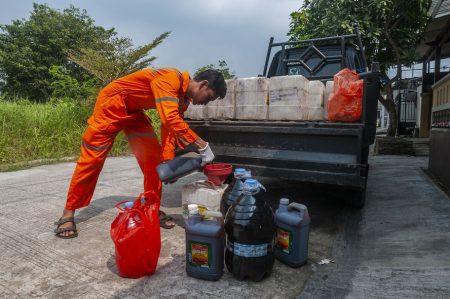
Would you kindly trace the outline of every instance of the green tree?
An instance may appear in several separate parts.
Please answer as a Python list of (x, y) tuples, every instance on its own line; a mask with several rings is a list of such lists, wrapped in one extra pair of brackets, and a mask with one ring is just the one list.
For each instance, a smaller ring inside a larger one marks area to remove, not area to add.
[(80, 82), (85, 79), (86, 72), (77, 65), (69, 61), (64, 51), (68, 49), (78, 49), (100, 44), (99, 41), (108, 41), (117, 35), (114, 29), (107, 30), (102, 27), (94, 25), (94, 20), (88, 16), (86, 11), (71, 6), (63, 11), (52, 9), (48, 5), (35, 3), (29, 19), (15, 20), (9, 25), (0, 25), (0, 74), (1, 90), (5, 93), (28, 98), (38, 101), (45, 101), (51, 94), (51, 84), (52, 76), (49, 71), (52, 65), (61, 66), (74, 78)]
[(51, 91), (51, 96), (57, 98), (84, 99), (88, 99), (92, 100), (100, 87), (100, 83), (97, 78), (93, 78), (88, 75), (84, 75), (83, 80), (78, 80), (70, 75), (68, 71), (61, 66), (50, 66), (49, 72), (52, 78), (50, 85)]
[(113, 80), (128, 74), (142, 69), (149, 66), (156, 57), (149, 56), (149, 52), (161, 43), (171, 32), (165, 32), (146, 45), (140, 46), (133, 48), (133, 44), (129, 38), (121, 38), (114, 36), (108, 40), (101, 40), (96, 47), (85, 47), (78, 50), (72, 50), (68, 49), (66, 52), (71, 60), (78, 65), (94, 76), (100, 81), (102, 85), (106, 85)]
[(322, 0), (306, 0), (300, 10), (292, 13), (290, 27), (288, 34), (293, 40), (345, 34), (352, 32), (354, 23), (358, 21), (367, 60), (376, 60), (380, 62), (381, 70), (387, 76), (387, 70), (391, 67), (395, 67), (396, 73), (389, 81), (384, 88), (383, 93), (387, 95), (385, 99), (380, 92), (379, 100), (389, 113), (390, 123), (388, 130), (388, 136), (394, 136), (397, 131), (397, 115), (393, 95), (393, 84), (401, 75), (401, 65), (409, 66), (418, 59), (415, 55), (415, 46), (421, 37), (421, 33), (427, 24), (428, 17), (427, 13), (432, 0), (338, 0), (334, 1)]
[(201, 72), (208, 69), (216, 69), (220, 71), (224, 77), (224, 79), (232, 79), (236, 78), (235, 73), (231, 71), (230, 71), (225, 60), (219, 60), (218, 63), (218, 67), (213, 64), (209, 64), (199, 68), (196, 72), (195, 71), (194, 77), (198, 75)]

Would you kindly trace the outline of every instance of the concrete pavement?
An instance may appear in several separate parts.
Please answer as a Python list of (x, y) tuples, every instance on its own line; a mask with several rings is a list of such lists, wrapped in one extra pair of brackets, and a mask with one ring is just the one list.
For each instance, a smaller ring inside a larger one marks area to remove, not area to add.
[[(426, 166), (426, 159), (413, 157), (377, 156), (371, 159), (367, 206), (360, 211), (344, 207), (339, 200), (343, 195), (323, 188), (276, 180), (263, 180), (268, 190), (267, 198), (274, 208), (280, 197), (285, 196), (308, 205), (312, 220), (309, 248), (309, 263), (303, 267), (294, 270), (276, 261), (272, 276), (259, 283), (235, 280), (227, 271), (219, 282), (207, 282), (187, 277), (185, 272), (184, 230), (180, 225), (171, 230), (162, 230), (162, 247), (157, 272), (152, 276), (139, 279), (123, 279), (118, 276), (114, 260), (114, 246), (109, 236), (109, 227), (116, 215), (113, 205), (124, 200), (132, 200), (142, 191), (142, 175), (133, 157), (108, 158), (102, 173), (91, 205), (77, 213), (76, 219), (80, 237), (70, 240), (55, 238), (53, 222), (59, 218), (75, 163), (65, 163), (36, 167), (31, 169), (0, 174), (0, 298), (242, 298), (297, 298), (301, 292), (303, 298), (450, 298), (450, 201), (420, 169)], [(162, 209), (182, 224), (180, 187), (185, 183), (204, 177), (200, 173), (181, 180), (175, 184), (163, 187)], [(319, 260), (330, 257), (336, 260), (334, 264), (318, 265)]]
[[(162, 248), (157, 270), (154, 275), (140, 279), (123, 279), (117, 275), (114, 257), (114, 246), (109, 235), (110, 225), (117, 214), (113, 206), (124, 200), (133, 200), (142, 190), (142, 175), (134, 157), (107, 158), (91, 205), (77, 213), (76, 220), (79, 233), (79, 238), (67, 240), (56, 238), (53, 233), (53, 222), (59, 218), (65, 203), (65, 197), (75, 163), (66, 163), (42, 166), (14, 172), (0, 173), (0, 298), (182, 298), (293, 298), (299, 294), (307, 278), (312, 274), (311, 265), (330, 254), (335, 232), (336, 217), (342, 206), (326, 199), (327, 195), (315, 194), (298, 184), (286, 182), (267, 182), (268, 198), (274, 206), (281, 196), (288, 196), (311, 207), (311, 216), (316, 219), (312, 227), (310, 239), (310, 264), (294, 270), (276, 261), (272, 276), (259, 283), (235, 280), (227, 270), (219, 282), (207, 282), (188, 277), (185, 272), (184, 228), (177, 226), (171, 230), (162, 230)], [(162, 209), (177, 219), (177, 223), (182, 224), (180, 187), (185, 183), (203, 178), (203, 174), (195, 174), (163, 188)], [(314, 204), (308, 203), (315, 197)]]

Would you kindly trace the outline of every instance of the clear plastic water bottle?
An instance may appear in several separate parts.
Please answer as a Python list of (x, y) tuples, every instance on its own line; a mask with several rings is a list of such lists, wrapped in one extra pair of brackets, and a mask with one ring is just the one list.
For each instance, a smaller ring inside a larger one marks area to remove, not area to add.
[(237, 199), (242, 193), (245, 180), (251, 178), (251, 172), (243, 168), (236, 168), (233, 174), (234, 175), (234, 179), (229, 185), (225, 191), (222, 197), (220, 206), (220, 210), (225, 216), (230, 206), (235, 203)]
[(274, 264), (273, 241), (275, 233), (275, 226), (272, 209), (266, 201), (263, 193), (259, 189), (264, 187), (256, 180), (252, 179), (247, 179), (244, 183), (243, 193), (230, 208), (226, 216), (225, 223), (225, 227), (227, 242), (225, 256), (225, 262), (228, 269), (235, 277), (241, 280), (247, 277), (254, 281), (259, 281), (270, 274)]

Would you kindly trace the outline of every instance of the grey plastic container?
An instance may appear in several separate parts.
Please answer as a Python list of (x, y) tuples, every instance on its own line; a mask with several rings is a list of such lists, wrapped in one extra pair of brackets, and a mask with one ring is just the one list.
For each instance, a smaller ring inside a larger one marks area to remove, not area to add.
[(277, 259), (286, 264), (292, 267), (299, 267), (305, 264), (308, 258), (308, 249), (309, 233), (310, 219), (307, 208), (306, 206), (298, 203), (289, 203), (289, 199), (282, 198), (275, 214), (275, 223), (277, 228), (274, 252)]
[(198, 153), (190, 152), (176, 157), (172, 160), (159, 164), (156, 169), (159, 177), (162, 182), (167, 183), (174, 181), (193, 172), (197, 171), (201, 169), (202, 158)]
[(205, 211), (205, 216), (212, 217), (214, 220), (203, 220), (197, 210), (191, 210), (188, 219), (186, 227), (186, 271), (189, 276), (205, 280), (216, 281), (220, 279), (224, 272), (224, 254), (225, 238), (223, 218), (220, 212)]

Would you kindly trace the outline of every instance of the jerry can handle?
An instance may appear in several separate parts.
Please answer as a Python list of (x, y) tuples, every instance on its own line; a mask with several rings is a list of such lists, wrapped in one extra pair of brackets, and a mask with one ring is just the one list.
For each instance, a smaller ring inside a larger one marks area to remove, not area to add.
[(306, 206), (302, 204), (294, 202), (291, 202), (288, 206), (288, 210), (296, 210), (300, 212), (301, 217), (302, 219), (304, 215), (306, 210), (307, 210)]
[(214, 190), (215, 188), (214, 184), (211, 182), (207, 180), (203, 180), (205, 181), (198, 181), (194, 183), (197, 188), (199, 187), (203, 187), (207, 188), (212, 189)]
[(206, 216), (216, 218), (223, 218), (223, 214), (222, 213), (218, 211), (213, 211), (208, 210), (204, 211), (204, 216)]

